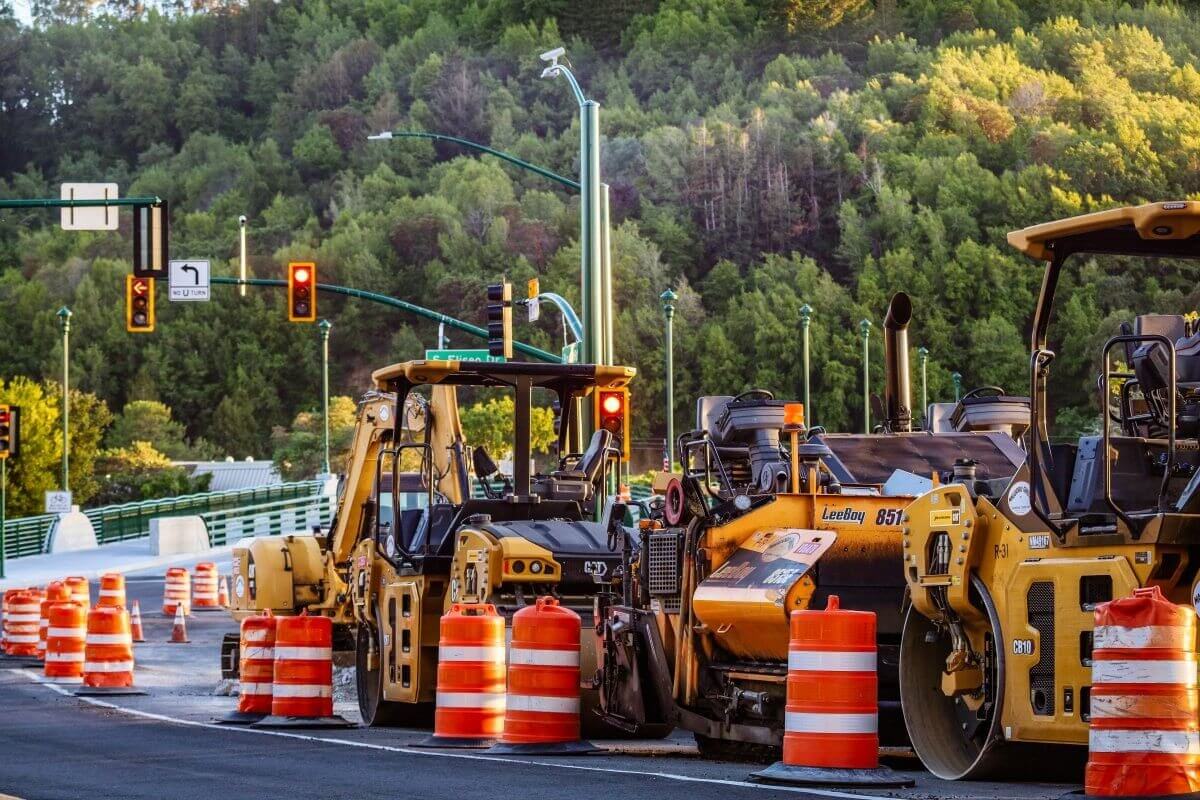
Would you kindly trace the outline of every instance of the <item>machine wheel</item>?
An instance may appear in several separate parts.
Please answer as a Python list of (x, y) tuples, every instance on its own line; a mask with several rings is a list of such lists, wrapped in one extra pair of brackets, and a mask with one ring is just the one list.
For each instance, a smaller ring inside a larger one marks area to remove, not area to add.
[(985, 699), (977, 712), (969, 708), (962, 698), (945, 697), (940, 687), (944, 665), (951, 648), (948, 632), (910, 606), (906, 616), (900, 646), (899, 683), (904, 720), (914, 749), (924, 766), (937, 777), (948, 780), (977, 780), (1002, 776), (1004, 780), (1043, 778), (1078, 779), (1087, 748), (1005, 742), (1000, 718), (1005, 704), (1005, 650), (998, 615), (990, 594), (979, 576), (972, 575), (970, 598), (988, 619), (984, 660)]
[(381, 669), (368, 670), (367, 665), (367, 656), (373, 638), (377, 647), (382, 647), (375, 628), (361, 623), (357, 628), (356, 649), (356, 683), (358, 702), (363, 724), (373, 727), (417, 726), (427, 724), (431, 718), (429, 704), (409, 704), (383, 700), (383, 674)]

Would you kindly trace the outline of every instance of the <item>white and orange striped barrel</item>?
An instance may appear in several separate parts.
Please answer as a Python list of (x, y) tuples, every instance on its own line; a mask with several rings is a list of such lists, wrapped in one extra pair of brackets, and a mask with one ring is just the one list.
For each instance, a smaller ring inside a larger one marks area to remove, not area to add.
[(427, 745), (464, 746), (490, 744), (503, 733), (505, 706), (505, 623), (492, 604), (456, 604), (441, 618), (434, 734)]
[(220, 608), (218, 583), (219, 575), (217, 564), (210, 562), (202, 562), (195, 565), (192, 583), (192, 608), (198, 608), (215, 609)]
[(116, 688), (133, 686), (134, 676), (133, 645), (128, 615), (122, 606), (115, 607), (99, 605), (90, 610), (87, 619), (87, 629), (83, 670), (83, 684), (90, 687)]
[(1165, 796), (1200, 792), (1200, 729), (1198, 723), (1197, 659), (1195, 650), (1196, 612), (1190, 607), (1167, 602), (1158, 586), (1136, 590), (1132, 596), (1096, 606), (1090, 703), (1089, 758), (1085, 776), (1085, 792), (1090, 796)]
[(8, 606), (4, 622), (6, 650), (7, 655), (23, 657), (36, 657), (38, 653), (40, 612), (40, 606), (43, 593), (35, 589), (20, 589), (6, 597)]
[(61, 581), (51, 581), (46, 587), (43, 599), (40, 605), (39, 634), (38, 650), (40, 658), (44, 661), (46, 648), (46, 640), (49, 624), (49, 609), (54, 603), (66, 602), (70, 600), (70, 589)]
[(277, 622), (268, 609), (263, 615), (244, 618), (240, 626), (239, 693), (238, 711), (244, 713), (270, 714), (272, 707), (276, 630)]
[(49, 621), (44, 669), (44, 675), (54, 683), (82, 683), (87, 632), (87, 610), (81, 603), (69, 601), (52, 604), (49, 610)]
[(72, 601), (79, 603), (84, 607), (85, 611), (90, 608), (91, 603), (90, 592), (90, 585), (88, 579), (82, 576), (71, 576), (63, 580), (71, 591)]
[(21, 589), (13, 588), (4, 591), (0, 603), (0, 650), (8, 655), (7, 630), (7, 622), (11, 597), (15, 595)]
[(562, 607), (554, 597), (539, 597), (535, 605), (522, 608), (513, 617), (511, 642), (508, 657), (508, 681), (502, 738), (502, 743), (523, 745), (574, 742), (580, 740), (580, 617), (573, 610)]
[(101, 576), (98, 592), (98, 600), (97, 605), (102, 607), (119, 608), (125, 607), (126, 601), (125, 581), (123, 575), (119, 573), (106, 573)]
[(783, 764), (790, 766), (856, 769), (872, 769), (878, 766), (878, 737), (876, 617), (873, 612), (842, 610), (837, 596), (830, 596), (825, 610), (795, 610), (791, 615), (783, 753)]
[(170, 617), (176, 616), (176, 607), (182, 607), (184, 615), (190, 615), (191, 593), (190, 576), (187, 569), (179, 567), (172, 567), (167, 569), (165, 576), (163, 602), (162, 610), (164, 615)]
[(277, 618), (275, 637), (271, 711), (272, 716), (314, 718), (332, 716), (332, 622), (328, 617), (302, 616)]

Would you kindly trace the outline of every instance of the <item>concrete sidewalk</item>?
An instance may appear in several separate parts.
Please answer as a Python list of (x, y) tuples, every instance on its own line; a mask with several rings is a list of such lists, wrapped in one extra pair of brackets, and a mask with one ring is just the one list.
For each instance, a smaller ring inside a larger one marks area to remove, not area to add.
[(0, 590), (45, 584), (50, 581), (76, 575), (95, 581), (105, 572), (131, 573), (164, 568), (171, 566), (186, 566), (203, 561), (227, 563), (233, 546), (229, 545), (212, 549), (203, 553), (158, 555), (151, 552), (149, 537), (99, 546), (94, 549), (31, 556), (5, 561), (5, 579), (0, 579)]

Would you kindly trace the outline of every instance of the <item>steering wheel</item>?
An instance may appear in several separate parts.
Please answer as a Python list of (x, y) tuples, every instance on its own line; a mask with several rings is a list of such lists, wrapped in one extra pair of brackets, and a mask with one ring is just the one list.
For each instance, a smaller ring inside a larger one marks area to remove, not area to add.
[(1001, 396), (1005, 395), (1005, 390), (1001, 387), (993, 385), (988, 385), (975, 388), (964, 394), (961, 399), (966, 399), (984, 395), (985, 393), (994, 396)]
[(736, 402), (755, 396), (770, 400), (776, 399), (771, 391), (763, 389), (750, 389), (735, 396), (730, 402)]

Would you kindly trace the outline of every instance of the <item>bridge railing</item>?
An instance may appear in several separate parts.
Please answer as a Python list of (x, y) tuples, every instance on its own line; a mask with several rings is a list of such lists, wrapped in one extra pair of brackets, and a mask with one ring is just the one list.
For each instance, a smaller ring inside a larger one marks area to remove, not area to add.
[(205, 522), (208, 532), (210, 544), (215, 547), (234, 543), (242, 538), (257, 536), (273, 536), (291, 533), (311, 532), (315, 525), (327, 530), (330, 524), (334, 507), (333, 498), (325, 495), (315, 496), (311, 495), (204, 513), (200, 515)]
[[(322, 481), (301, 481), (232, 491), (196, 494), (99, 507), (84, 512), (91, 521), (99, 544), (103, 544), (149, 536), (150, 519), (161, 517), (200, 515), (222, 511), (231, 511), (272, 502), (298, 500), (311, 503), (324, 486)], [(4, 533), (6, 557), (15, 558), (45, 553), (49, 532), (57, 517), (52, 514), (7, 520)]]

